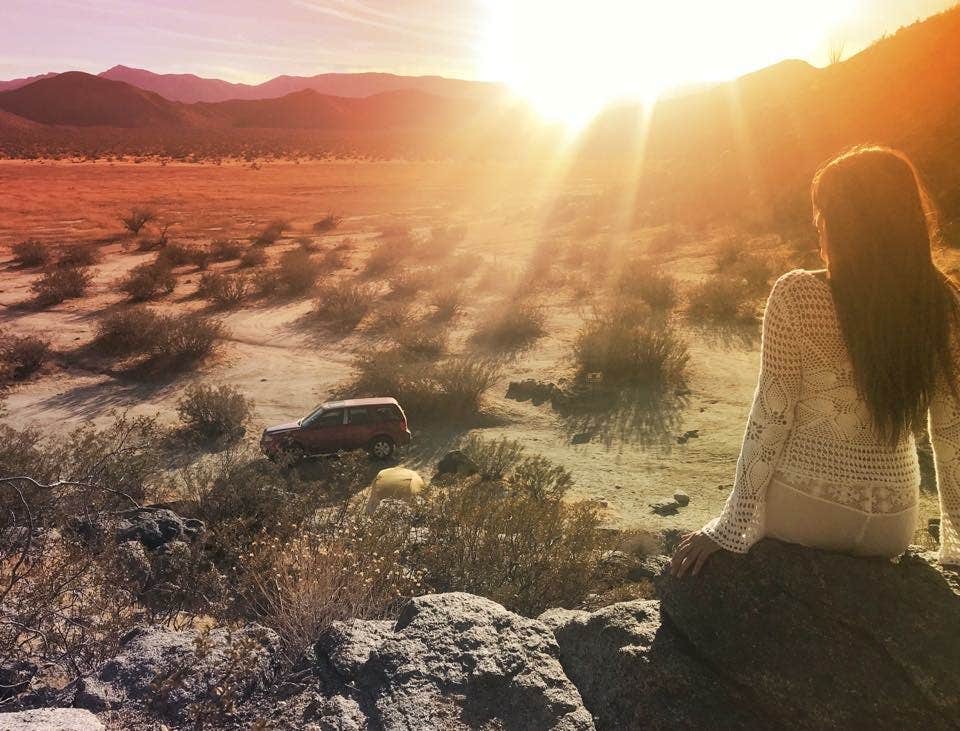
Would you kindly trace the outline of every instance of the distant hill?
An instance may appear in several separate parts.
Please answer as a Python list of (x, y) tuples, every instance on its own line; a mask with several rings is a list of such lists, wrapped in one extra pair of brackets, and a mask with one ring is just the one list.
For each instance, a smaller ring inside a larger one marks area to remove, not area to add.
[(48, 73), (27, 77), (4, 81), (0, 80), (0, 92), (16, 89), (41, 79), (52, 77), (58, 74), (55, 72), (48, 72)]
[(383, 73), (331, 73), (312, 76), (280, 76), (256, 85), (229, 82), (218, 79), (201, 77), (191, 74), (159, 74), (146, 70), (119, 65), (99, 74), (103, 78), (124, 82), (136, 87), (159, 94), (169, 100), (187, 103), (269, 99), (282, 97), (298, 91), (312, 90), (325, 95), (350, 98), (365, 97), (392, 91), (417, 91), (454, 98), (479, 98), (501, 95), (506, 92), (501, 85), (431, 76), (412, 77)]
[(38, 80), (13, 90), (0, 93), (0, 109), (24, 118), (47, 125), (90, 126), (105, 126), (123, 128), (157, 126), (161, 127), (198, 125), (204, 122), (200, 114), (188, 106), (167, 100), (156, 94), (138, 89), (122, 82), (112, 81), (81, 72), (67, 72)]

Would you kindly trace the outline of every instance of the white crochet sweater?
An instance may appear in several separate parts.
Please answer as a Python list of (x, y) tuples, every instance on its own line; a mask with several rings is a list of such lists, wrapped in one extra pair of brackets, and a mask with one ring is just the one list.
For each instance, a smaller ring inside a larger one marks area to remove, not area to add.
[[(893, 449), (878, 438), (871, 422), (867, 405), (859, 395), (827, 280), (813, 273), (797, 269), (782, 276), (773, 287), (764, 316), (760, 375), (738, 461), (734, 488), (720, 516), (704, 526), (704, 532), (725, 549), (742, 554), (764, 536), (764, 509), (767, 486), (775, 472), (799, 483), (812, 480), (830, 484), (835, 489), (826, 498), (870, 512), (894, 512), (908, 506), (921, 478), (914, 438), (908, 435)], [(934, 451), (941, 510), (940, 559), (942, 563), (960, 564), (960, 407), (946, 383), (940, 383), (929, 413), (929, 430)]]

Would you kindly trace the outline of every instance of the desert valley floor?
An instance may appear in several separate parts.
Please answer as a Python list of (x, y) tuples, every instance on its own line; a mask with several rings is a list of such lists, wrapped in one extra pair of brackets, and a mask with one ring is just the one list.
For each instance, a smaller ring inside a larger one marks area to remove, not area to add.
[[(394, 273), (366, 274), (363, 264), (386, 230), (407, 229), (413, 237), (443, 226), (465, 227), (466, 234), (452, 254), (460, 266), (435, 265), (435, 287), (453, 286), (463, 293), (463, 306), (449, 328), (449, 351), (462, 352), (473, 347), (468, 336), (492, 309), (520, 296), (533, 297), (545, 313), (546, 335), (515, 353), (484, 353), (503, 364), (497, 383), (487, 394), (481, 431), (487, 437), (509, 436), (571, 471), (577, 496), (602, 501), (611, 524), (654, 530), (697, 527), (720, 509), (732, 482), (739, 445), (759, 365), (759, 325), (713, 328), (672, 315), (690, 353), (687, 388), (670, 394), (655, 415), (621, 402), (603, 412), (573, 417), (560, 415), (548, 402), (538, 406), (506, 398), (509, 382), (529, 379), (556, 383), (572, 377), (571, 345), (605, 283), (603, 251), (640, 256), (677, 279), (681, 293), (716, 270), (718, 251), (730, 246), (731, 232), (711, 229), (695, 231), (678, 224), (676, 234), (593, 218), (594, 202), (618, 194), (599, 170), (567, 175), (502, 163), (481, 164), (354, 161), (195, 164), (98, 160), (94, 162), (0, 161), (0, 248), (30, 237), (63, 248), (97, 242), (101, 252), (90, 295), (45, 309), (25, 307), (37, 271), (16, 267), (6, 252), (0, 262), (0, 327), (11, 332), (47, 336), (58, 354), (68, 354), (92, 340), (99, 314), (124, 305), (116, 283), (132, 268), (155, 257), (122, 232), (119, 215), (137, 206), (153, 208), (175, 242), (204, 245), (217, 238), (247, 240), (271, 220), (284, 219), (290, 226), (269, 251), (271, 259), (308, 236), (319, 252), (340, 246), (349, 260), (333, 281), (362, 277), (384, 294)], [(140, 380), (110, 369), (88, 369), (69, 357), (54, 358), (39, 375), (11, 389), (4, 420), (64, 432), (84, 420), (103, 422), (116, 410), (155, 414), (174, 423), (176, 401), (191, 380), (232, 384), (256, 401), (256, 420), (247, 438), (255, 439), (262, 427), (302, 416), (348, 381), (355, 356), (376, 348), (381, 337), (363, 326), (343, 337), (303, 325), (311, 297), (283, 301), (251, 301), (233, 310), (211, 312), (227, 327), (224, 345), (195, 371), (173, 379)], [(424, 431), (414, 422), (415, 443), (399, 457), (401, 462), (426, 471), (470, 429), (447, 423)], [(209, 308), (194, 295), (200, 274), (189, 266), (178, 269), (176, 290), (150, 306), (166, 313)], [(744, 246), (773, 262), (770, 276), (811, 262), (775, 236), (759, 236)], [(656, 516), (649, 504), (684, 490), (691, 502), (674, 516)], [(539, 256), (543, 280), (535, 293), (517, 291), (519, 276)], [(343, 218), (335, 230), (317, 235), (311, 225), (329, 212)], [(923, 522), (936, 514), (935, 493), (923, 493)], [(421, 292), (412, 307), (427, 308), (429, 292)], [(236, 261), (211, 264), (211, 268), (235, 269)]]

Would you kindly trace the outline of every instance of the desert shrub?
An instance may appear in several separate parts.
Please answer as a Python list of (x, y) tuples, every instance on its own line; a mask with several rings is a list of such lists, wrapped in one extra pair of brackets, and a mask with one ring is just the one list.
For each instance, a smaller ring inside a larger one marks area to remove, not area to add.
[(0, 333), (0, 383), (5, 381), (26, 379), (41, 368), (49, 353), (50, 345), (49, 341), (39, 337), (30, 335), (20, 336), (7, 333)]
[(425, 422), (436, 422), (476, 417), (480, 412), (484, 395), (494, 384), (499, 374), (499, 366), (488, 361), (466, 358), (454, 358), (439, 362), (424, 361), (396, 347), (387, 350), (361, 355), (355, 362), (355, 377), (348, 389), (351, 394), (358, 396), (392, 396), (400, 400), (410, 417)]
[(292, 295), (300, 295), (310, 290), (315, 284), (320, 272), (320, 265), (312, 259), (309, 252), (303, 249), (293, 249), (285, 252), (280, 258), (278, 264), (280, 280), (287, 294)]
[(227, 274), (219, 271), (215, 272), (211, 271), (202, 274), (198, 287), (198, 296), (211, 302), (216, 306), (225, 308), (237, 306), (247, 298), (251, 289), (250, 280), (246, 274)]
[(314, 223), (312, 227), (314, 232), (322, 234), (334, 230), (340, 223), (342, 219), (340, 217), (333, 214), (328, 214)]
[(673, 309), (677, 301), (677, 287), (676, 280), (643, 260), (634, 260), (625, 267), (618, 284), (618, 288), (621, 293), (628, 293), (639, 298), (653, 309), (660, 311), (667, 311)]
[(43, 307), (61, 303), (69, 299), (83, 298), (93, 278), (86, 267), (74, 266), (60, 266), (46, 270), (30, 287), (34, 295), (34, 300), (37, 305)]
[(442, 268), (442, 277), (446, 278), (448, 277), (457, 280), (463, 280), (472, 276), (479, 268), (482, 264), (483, 260), (481, 256), (474, 252), (463, 252), (449, 258)]
[(446, 286), (434, 292), (430, 299), (430, 305), (434, 308), (433, 315), (436, 320), (443, 321), (447, 321), (452, 319), (462, 312), (463, 294), (462, 288), (454, 285)]
[(217, 340), (223, 333), (222, 324), (196, 314), (173, 316), (160, 315), (145, 308), (132, 308), (108, 314), (99, 321), (96, 334), (91, 346), (94, 351), (109, 355), (123, 357), (141, 356), (154, 366), (162, 366), (173, 369), (188, 366), (212, 352)]
[(162, 339), (162, 329), (165, 323), (164, 318), (144, 307), (134, 307), (108, 313), (99, 320), (92, 345), (94, 350), (109, 355), (123, 356), (155, 350)]
[(390, 295), (396, 297), (413, 298), (429, 288), (436, 278), (436, 271), (430, 268), (405, 268), (390, 278)]
[(257, 269), (253, 276), (253, 288), (258, 297), (266, 298), (278, 295), (282, 290), (282, 284), (279, 269), (275, 267)]
[(201, 384), (190, 387), (176, 405), (180, 420), (189, 436), (201, 442), (234, 441), (242, 437), (247, 424), (252, 416), (253, 402), (236, 389), (228, 385), (221, 385), (216, 387)]
[(138, 235), (144, 226), (156, 218), (156, 213), (151, 209), (140, 207), (135, 207), (128, 213), (120, 216), (120, 220), (124, 227), (133, 234)]
[(666, 226), (653, 233), (649, 240), (647, 251), (653, 254), (666, 254), (674, 252), (683, 240), (680, 232), (676, 227), (670, 226)]
[(477, 466), (478, 474), (485, 480), (500, 480), (513, 470), (522, 459), (525, 448), (520, 442), (504, 438), (496, 440), (489, 440), (474, 434), (467, 438), (460, 446), (461, 451)]
[(421, 248), (423, 257), (430, 259), (439, 259), (447, 256), (459, 245), (465, 240), (468, 230), (466, 225), (453, 225), (435, 226), (430, 229), (429, 236)]
[(733, 237), (729, 237), (722, 240), (717, 248), (715, 260), (717, 270), (722, 271), (737, 263), (745, 253), (743, 243), (739, 238)]
[(750, 293), (759, 294), (765, 291), (774, 272), (771, 262), (767, 259), (757, 255), (742, 255), (736, 263), (728, 268), (726, 274), (729, 276), (741, 279)]
[(282, 219), (275, 219), (267, 224), (258, 234), (253, 237), (253, 243), (258, 246), (270, 246), (276, 243), (282, 236), (284, 232), (289, 226), (288, 222)]
[(374, 299), (373, 291), (368, 287), (353, 283), (337, 285), (328, 285), (321, 288), (314, 302), (312, 317), (336, 332), (343, 333), (352, 332), (359, 324), (369, 311)]
[(243, 252), (240, 257), (239, 266), (244, 268), (261, 267), (265, 265), (267, 261), (267, 254), (262, 248), (252, 247)]
[(211, 258), (209, 251), (197, 246), (189, 246), (178, 243), (168, 243), (160, 249), (156, 259), (158, 264), (165, 264), (172, 268), (188, 265), (194, 265), (202, 269), (206, 268)]
[[(238, 241), (230, 239), (215, 239), (210, 246), (210, 254), (213, 261), (220, 262), (235, 260), (253, 250), (249, 249), (245, 250), (243, 245)], [(263, 257), (261, 264), (266, 258), (266, 254), (260, 250), (256, 250), (259, 255)]]
[(689, 356), (686, 345), (666, 324), (628, 322), (611, 310), (597, 311), (584, 325), (578, 334), (573, 347), (573, 356), (580, 378), (598, 372), (607, 384), (632, 385), (655, 389), (682, 384), (685, 379)]
[(347, 263), (347, 258), (344, 250), (340, 248), (334, 248), (324, 253), (319, 262), (320, 271), (324, 273), (331, 273), (344, 268)]
[(389, 302), (378, 309), (373, 315), (367, 327), (371, 332), (386, 333), (399, 333), (411, 329), (412, 319), (409, 306), (406, 302)]
[(51, 258), (51, 253), (49, 247), (35, 239), (28, 239), (13, 244), (12, 249), (13, 257), (17, 264), (23, 267), (35, 267), (47, 265)]
[(723, 275), (713, 275), (693, 287), (688, 292), (687, 315), (691, 320), (724, 323), (748, 322), (755, 319), (755, 308), (754, 303), (742, 279)]
[(400, 329), (393, 332), (393, 338), (399, 350), (412, 356), (420, 358), (437, 358), (446, 350), (447, 342), (446, 334), (442, 330), (426, 328), (419, 326)]
[(514, 349), (529, 346), (546, 333), (543, 309), (536, 305), (522, 302), (509, 302), (501, 306), (488, 317), (484, 319), (472, 336), (474, 341), (488, 347), (503, 349)]
[(425, 525), (428, 538), (418, 559), (432, 591), (465, 591), (488, 597), (519, 613), (534, 616), (550, 607), (579, 605), (591, 589), (594, 567), (605, 544), (596, 510), (586, 503), (571, 503), (553, 496), (544, 498), (522, 488), (498, 482), (467, 480), (448, 486), (431, 488), (427, 493)]
[(401, 518), (379, 512), (370, 517), (359, 510), (349, 510), (333, 526), (322, 531), (308, 530), (283, 541), (275, 535), (260, 536), (252, 543), (252, 557), (247, 560), (254, 569), (248, 572), (239, 592), (258, 621), (279, 633), (289, 660), (294, 661), (302, 654), (302, 648), (314, 640), (334, 622), (360, 618), (385, 618), (394, 614), (405, 599), (420, 589), (417, 573), (406, 564), (411, 550), (410, 525)]
[(314, 239), (308, 236), (301, 236), (296, 239), (294, 243), (302, 250), (305, 252), (315, 252), (319, 250), (319, 246)]
[(158, 257), (157, 261), (141, 264), (133, 268), (120, 283), (119, 288), (130, 297), (132, 301), (140, 302), (152, 300), (173, 292), (176, 285), (176, 279), (169, 264)]
[(60, 248), (56, 264), (59, 267), (87, 267), (92, 266), (100, 262), (102, 258), (99, 248), (97, 246), (89, 244), (78, 244)]

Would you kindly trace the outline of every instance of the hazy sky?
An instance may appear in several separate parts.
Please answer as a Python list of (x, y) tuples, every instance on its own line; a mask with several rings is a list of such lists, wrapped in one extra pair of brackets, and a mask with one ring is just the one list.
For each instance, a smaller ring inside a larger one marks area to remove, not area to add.
[[(0, 79), (71, 69), (98, 72), (118, 63), (163, 72), (187, 72), (255, 83), (280, 74), (308, 75), (328, 71), (382, 70), (406, 74), (437, 74), (468, 78), (490, 77), (491, 6), (504, 2), (517, 6), (528, 0), (155, 0), (0, 0)], [(848, 51), (856, 51), (881, 34), (955, 4), (955, 0), (848, 0), (855, 9), (842, 29), (824, 27), (822, 44), (807, 51), (808, 60), (821, 65), (829, 38), (844, 37)], [(581, 9), (584, 14), (591, 13), (592, 2), (554, 0)], [(767, 6), (798, 6), (796, 0), (768, 0)], [(550, 34), (550, 18), (545, 17), (541, 32)], [(650, 0), (652, 14), (664, 2)], [(648, 0), (623, 0), (641, 6)], [(714, 8), (719, 0), (702, 0)], [(723, 35), (722, 27), (712, 31)]]

